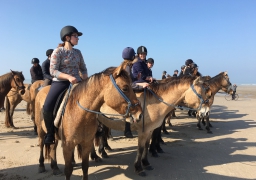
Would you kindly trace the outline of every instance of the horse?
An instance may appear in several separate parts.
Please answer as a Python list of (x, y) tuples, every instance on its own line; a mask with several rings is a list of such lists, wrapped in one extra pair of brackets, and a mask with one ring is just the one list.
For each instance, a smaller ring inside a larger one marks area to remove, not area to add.
[(34, 124), (34, 130), (36, 135), (36, 129), (34, 121), (34, 106), (36, 94), (39, 92), (38, 88), (42, 86), (44, 82), (43, 80), (37, 80), (39, 81), (35, 81), (32, 85), (30, 84), (26, 84), (25, 87), (25, 92), (23, 95), (18, 92), (15, 88), (12, 88), (9, 92), (6, 97), (5, 105), (6, 107), (5, 126), (8, 127), (15, 127), (13, 123), (13, 115), (15, 107), (23, 100), (27, 102), (27, 106), (26, 111), (28, 115), (31, 115), (31, 120), (32, 120)]
[[(222, 72), (217, 75), (206, 81), (209, 85), (210, 91), (211, 89), (212, 94), (211, 98), (209, 100), (209, 107), (210, 109), (214, 101), (214, 97), (215, 95), (220, 89), (229, 94), (233, 94), (232, 85), (229, 79), (227, 72)], [(197, 112), (196, 116), (198, 121), (197, 126), (199, 130), (202, 130), (200, 122), (205, 119), (206, 119), (206, 125), (205, 127), (207, 131), (207, 133), (212, 133), (212, 131), (210, 129), (211, 125), (209, 121), (210, 111), (209, 111), (205, 113)]]
[[(139, 121), (141, 122), (131, 124), (131, 129), (132, 131), (136, 129), (138, 133), (138, 143), (137, 154), (134, 165), (135, 171), (138, 175), (142, 176), (146, 176), (142, 166), (147, 170), (151, 170), (153, 169), (148, 160), (147, 155), (148, 151), (149, 143), (153, 130), (157, 128), (161, 125), (166, 114), (170, 112), (178, 104), (182, 101), (186, 102), (187, 107), (197, 109), (200, 111), (207, 112), (208, 108), (206, 90), (203, 86), (204, 82), (200, 80), (200, 76), (199, 78), (185, 76), (183, 77), (178, 77), (173, 80), (169, 82), (163, 83), (154, 83), (149, 86), (149, 90), (144, 93), (144, 92), (135, 93), (137, 97), (141, 103), (144, 110), (144, 121)], [(124, 128), (123, 121), (111, 121), (108, 117), (104, 116), (99, 116), (98, 120), (109, 128), (117, 130), (123, 130)], [(102, 107), (101, 111), (105, 113), (113, 113), (113, 110), (106, 105)]]
[[(60, 171), (57, 165), (56, 156), (56, 149), (58, 144), (58, 140), (62, 140), (62, 145), (65, 164), (64, 172), (67, 180), (69, 180), (72, 174), (73, 169), (72, 162), (73, 151), (76, 145), (77, 147), (79, 156), (82, 160), (83, 179), (87, 180), (88, 178), (89, 154), (93, 146), (93, 142), (98, 126), (98, 122), (96, 118), (96, 114), (102, 116), (99, 111), (101, 106), (105, 103), (109, 106), (114, 109), (120, 114), (125, 114), (121, 116), (126, 116), (130, 113), (134, 119), (134, 121), (139, 121), (142, 115), (142, 109), (131, 87), (131, 78), (125, 70), (128, 61), (123, 61), (120, 66), (111, 70), (107, 69), (103, 72), (94, 74), (74, 87), (66, 103), (65, 112), (60, 123), (60, 125), (55, 135), (56, 142), (53, 144), (45, 146), (46, 151), (45, 154), (46, 159), (51, 158), (51, 167), (53, 171), (53, 174), (59, 174)], [(44, 145), (43, 140), (47, 131), (44, 122), (42, 112), (44, 101), (51, 86), (46, 86), (37, 94), (35, 102), (35, 122), (37, 126), (37, 130), (39, 139), (40, 152), (39, 165), (39, 172), (45, 172), (43, 151)]]
[(25, 87), (23, 83), (23, 82), (25, 79), (22, 73), (23, 72), (14, 71), (10, 70), (12, 71), (1, 76), (0, 77), (0, 106), (1, 108), (4, 107), (4, 103), (5, 97), (11, 89), (11, 88), (15, 88), (16, 90), (20, 91), (21, 94), (24, 94), (25, 92)]

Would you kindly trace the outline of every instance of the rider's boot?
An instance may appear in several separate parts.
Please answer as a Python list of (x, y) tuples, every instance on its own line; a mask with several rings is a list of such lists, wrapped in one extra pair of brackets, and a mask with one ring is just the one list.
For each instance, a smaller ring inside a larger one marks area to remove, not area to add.
[(44, 111), (43, 114), (45, 124), (47, 131), (47, 133), (44, 140), (44, 144), (53, 144), (55, 143), (54, 130), (54, 126), (53, 122), (54, 120), (53, 116), (53, 112), (49, 111), (48, 113), (48, 111)]

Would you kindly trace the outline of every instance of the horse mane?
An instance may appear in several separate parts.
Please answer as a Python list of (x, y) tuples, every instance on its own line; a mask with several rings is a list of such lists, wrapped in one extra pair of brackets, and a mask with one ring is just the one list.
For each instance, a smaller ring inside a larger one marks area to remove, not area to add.
[(7, 73), (1, 76), (0, 77), (0, 87), (4, 87), (6, 84), (7, 83), (11, 81), (13, 77), (12, 74), (16, 75), (14, 74), (20, 74), (20, 76), (24, 79), (25, 79), (22, 73), (23, 72), (13, 71), (8, 73)]
[[(72, 101), (72, 103), (76, 103), (76, 101), (80, 95), (81, 94), (85, 93), (86, 87), (92, 86), (99, 87), (102, 82), (102, 77), (111, 76), (109, 75), (113, 74), (116, 69), (116, 67), (110, 67), (98, 73), (96, 73), (92, 75), (85, 80), (84, 80), (77, 85), (72, 91), (70, 98), (70, 101)], [(121, 77), (130, 81), (129, 83), (131, 84), (131, 79), (127, 72), (124, 70), (122, 70), (118, 75), (117, 77)], [(101, 90), (97, 88), (95, 91)], [(115, 77), (114, 74), (113, 76)]]
[[(217, 82), (221, 81), (221, 77), (223, 76), (225, 72), (222, 72), (220, 73), (208, 80), (206, 81), (209, 83), (213, 83), (217, 84)], [(226, 73), (226, 75), (227, 75), (227, 74)]]
[[(193, 77), (189, 75), (184, 75), (184, 76), (172, 78), (173, 79), (165, 82), (167, 83), (154, 83), (150, 84), (149, 88), (155, 93), (157, 94), (161, 94), (162, 93), (168, 89), (169, 90), (170, 88), (170, 91), (176, 87), (180, 84), (184, 84), (182, 85), (189, 84), (189, 85), (198, 77)], [(147, 95), (149, 96), (153, 95), (152, 94), (148, 92)]]

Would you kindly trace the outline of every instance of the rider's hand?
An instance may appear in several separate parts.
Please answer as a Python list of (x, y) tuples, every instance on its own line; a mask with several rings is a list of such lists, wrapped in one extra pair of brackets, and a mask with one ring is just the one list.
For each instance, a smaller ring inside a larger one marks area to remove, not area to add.
[(72, 76), (71, 75), (68, 79), (71, 84), (76, 84), (78, 82), (76, 78)]

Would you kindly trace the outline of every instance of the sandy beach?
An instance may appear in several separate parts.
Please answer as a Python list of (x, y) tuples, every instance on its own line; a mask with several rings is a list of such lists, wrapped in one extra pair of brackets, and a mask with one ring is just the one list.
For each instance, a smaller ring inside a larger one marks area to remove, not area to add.
[[(146, 171), (147, 177), (140, 177), (135, 173), (133, 164), (136, 156), (137, 146), (137, 141), (136, 132), (132, 132), (136, 138), (128, 139), (123, 136), (123, 132), (117, 131), (112, 131), (115, 140), (109, 140), (109, 144), (114, 151), (108, 152), (109, 158), (105, 159), (99, 163), (90, 160), (89, 177), (90, 180), (112, 179), (127, 180), (135, 179), (138, 180), (172, 179), (183, 180), (213, 180), (256, 179), (256, 113), (255, 109), (256, 103), (256, 86), (238, 86), (237, 91), (239, 98), (237, 101), (227, 101), (222, 93), (216, 93), (215, 100), (211, 112), (210, 119), (213, 126), (211, 129), (213, 133), (207, 135), (206, 130), (199, 131), (196, 127), (196, 118), (187, 116), (187, 111), (177, 110), (176, 112), (177, 118), (172, 119), (173, 127), (166, 126), (170, 135), (163, 135), (163, 139), (167, 144), (161, 146), (165, 153), (159, 155), (160, 157), (156, 158), (149, 156), (149, 161), (154, 168), (152, 171)], [(17, 107), (14, 114), (14, 123), (17, 129), (5, 128), (4, 123), (5, 112), (0, 112), (0, 180), (39, 180), (48, 179), (52, 180), (65, 179), (64, 174), (53, 177), (49, 162), (45, 161), (46, 173), (38, 173), (39, 159), (38, 137), (33, 134), (33, 124), (26, 112), (26, 102), (22, 101)], [(82, 179), (81, 161), (76, 157), (76, 161), (78, 165), (74, 169), (71, 179)], [(59, 142), (57, 158), (60, 170), (64, 172), (64, 161), (62, 153), (62, 149)]]

